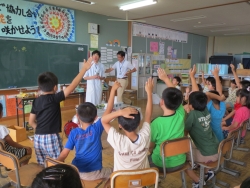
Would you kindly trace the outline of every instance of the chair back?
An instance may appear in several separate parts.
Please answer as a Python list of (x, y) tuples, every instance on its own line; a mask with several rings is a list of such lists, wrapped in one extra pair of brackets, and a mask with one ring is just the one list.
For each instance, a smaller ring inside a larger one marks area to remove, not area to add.
[(240, 142), (241, 134), (243, 127), (242, 128), (243, 123), (242, 125), (238, 127), (238, 128), (234, 130), (229, 132), (228, 137), (234, 137), (234, 138), (236, 141), (236, 147), (238, 147)]
[(220, 142), (218, 149), (218, 161), (217, 165), (218, 164), (215, 170), (213, 171), (217, 171), (224, 162), (224, 160), (229, 160), (233, 157), (232, 156), (234, 141), (234, 136), (228, 136), (228, 137)]
[[(160, 150), (162, 158), (163, 167), (165, 167), (166, 166), (165, 161), (165, 157), (169, 157), (178, 155), (183, 154), (190, 153), (191, 163), (193, 169), (194, 164), (193, 157), (191, 139), (188, 137), (186, 136), (184, 137), (171, 140), (167, 140), (162, 143), (160, 147)], [(166, 174), (165, 169), (165, 168), (163, 168), (164, 174), (164, 178)]]
[(1, 149), (0, 150), (0, 163), (7, 168), (14, 170), (15, 172), (17, 182), (17, 186), (20, 186), (21, 184), (20, 180), (19, 171), (18, 171), (20, 167), (18, 160), (16, 156)]
[(246, 131), (245, 132), (247, 131), (247, 127), (250, 122), (250, 119), (245, 120), (243, 123), (242, 121), (241, 128), (242, 126), (242, 131)]
[(5, 141), (2, 139), (0, 139), (0, 149), (5, 150)]
[(157, 168), (147, 168), (145, 169), (135, 170), (131, 170), (117, 171), (112, 173), (111, 176), (110, 180), (111, 182), (111, 188), (129, 188), (140, 187), (149, 186), (154, 184), (155, 186), (155, 188), (158, 188), (158, 185), (159, 173)]
[[(48, 157), (46, 157), (45, 164), (45, 166), (46, 168), (52, 166), (59, 164), (65, 164), (67, 163), (62, 162), (52, 158)], [(77, 167), (71, 164), (67, 164), (68, 165), (72, 167), (74, 169), (79, 173), (79, 171)]]

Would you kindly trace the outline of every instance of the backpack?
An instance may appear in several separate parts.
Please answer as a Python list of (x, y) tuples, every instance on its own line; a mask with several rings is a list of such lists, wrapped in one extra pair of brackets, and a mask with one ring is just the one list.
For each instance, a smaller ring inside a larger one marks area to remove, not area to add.
[(64, 126), (64, 132), (67, 138), (68, 138), (69, 135), (71, 130), (76, 128), (79, 126), (77, 124), (71, 121), (68, 121)]

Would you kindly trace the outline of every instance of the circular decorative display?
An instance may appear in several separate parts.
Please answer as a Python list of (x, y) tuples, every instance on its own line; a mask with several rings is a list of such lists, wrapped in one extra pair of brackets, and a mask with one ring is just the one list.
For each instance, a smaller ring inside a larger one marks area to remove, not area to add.
[(37, 23), (38, 27), (37, 27), (39, 38), (44, 39), (61, 40), (65, 40), (72, 41), (74, 37), (75, 28), (74, 23), (74, 16), (71, 10), (50, 6), (41, 6), (38, 11), (40, 13), (37, 18)]

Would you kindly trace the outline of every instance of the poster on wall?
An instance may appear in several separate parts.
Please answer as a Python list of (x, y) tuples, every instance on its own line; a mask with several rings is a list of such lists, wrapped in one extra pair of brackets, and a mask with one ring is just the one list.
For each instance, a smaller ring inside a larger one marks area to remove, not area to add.
[(55, 40), (73, 42), (75, 41), (75, 19), (74, 10), (39, 3), (35, 3), (27, 1), (13, 0), (0, 0), (0, 36), (5, 37), (25, 38), (45, 40)]

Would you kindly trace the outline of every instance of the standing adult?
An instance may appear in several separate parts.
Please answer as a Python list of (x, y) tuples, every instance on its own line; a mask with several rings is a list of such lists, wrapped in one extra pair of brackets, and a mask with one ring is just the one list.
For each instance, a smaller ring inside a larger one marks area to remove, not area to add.
[(95, 105), (100, 104), (102, 99), (102, 80), (106, 79), (105, 78), (105, 69), (104, 65), (99, 62), (101, 55), (100, 51), (96, 50), (92, 52), (92, 58), (93, 60), (91, 68), (86, 72), (83, 78), (85, 79), (83, 80), (87, 80), (87, 81), (86, 102), (90, 102), (94, 104)]
[(112, 66), (112, 68), (106, 70), (105, 73), (108, 73), (116, 69), (117, 75), (117, 80), (121, 85), (121, 86), (117, 91), (117, 100), (118, 102), (122, 102), (122, 96), (125, 89), (127, 88), (128, 84), (128, 74), (130, 74), (136, 71), (136, 68), (129, 62), (125, 60), (125, 52), (121, 51), (118, 51), (117, 56), (118, 61)]

